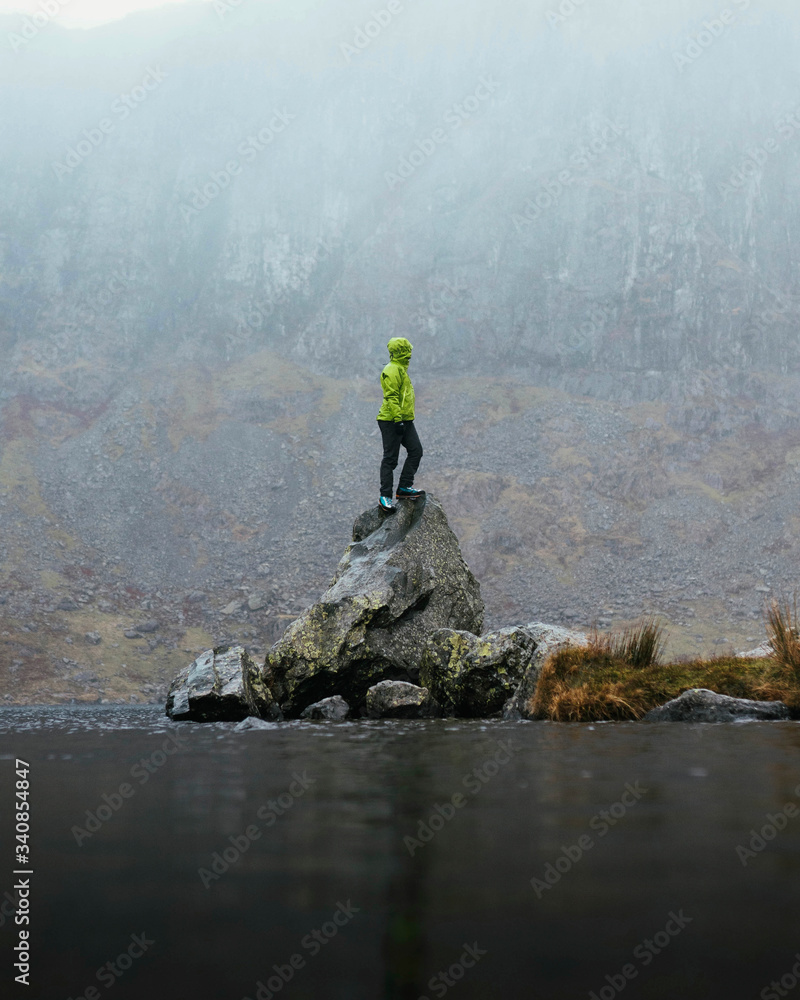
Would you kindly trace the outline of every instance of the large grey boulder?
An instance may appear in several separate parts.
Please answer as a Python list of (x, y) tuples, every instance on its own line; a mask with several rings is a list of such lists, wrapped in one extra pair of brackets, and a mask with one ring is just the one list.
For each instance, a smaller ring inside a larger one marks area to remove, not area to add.
[(536, 644), (536, 649), (515, 692), (503, 708), (503, 718), (507, 720), (533, 719), (529, 707), (535, 694), (541, 669), (544, 663), (553, 652), (572, 646), (585, 647), (588, 643), (588, 636), (582, 632), (539, 622), (532, 622), (524, 626), (525, 631), (532, 636)]
[(684, 692), (678, 697), (646, 713), (643, 721), (696, 722), (718, 722), (772, 720), (790, 719), (790, 709), (781, 701), (757, 701), (737, 698), (720, 694), (707, 689), (691, 689)]
[(516, 626), (479, 636), (463, 631), (448, 629), (437, 630), (429, 639), (423, 654), (420, 669), (420, 683), (426, 686), (446, 714), (462, 717), (485, 717), (500, 711), (518, 687), (537, 649), (537, 644), (533, 635), (524, 626)]
[(431, 718), (440, 715), (439, 708), (428, 689), (407, 682), (386, 680), (368, 689), (366, 696), (366, 713), (369, 718), (401, 719), (422, 718)]
[(402, 501), (395, 515), (385, 515), (376, 507), (364, 513), (355, 521), (352, 544), (346, 550), (328, 592), (291, 625), (266, 656), (264, 678), (287, 716), (296, 718), (306, 706), (337, 693), (358, 711), (362, 710), (368, 688), (383, 680), (418, 681), (420, 659), (428, 637), (440, 627), (481, 632), (483, 609), (479, 584), (463, 560), (457, 540), (449, 526), (441, 504), (429, 494), (416, 501)]
[(264, 682), (258, 669), (242, 646), (222, 646), (205, 652), (175, 677), (168, 693), (165, 713), (173, 719), (203, 722), (243, 720), (251, 716), (272, 721), (281, 721), (282, 715)]

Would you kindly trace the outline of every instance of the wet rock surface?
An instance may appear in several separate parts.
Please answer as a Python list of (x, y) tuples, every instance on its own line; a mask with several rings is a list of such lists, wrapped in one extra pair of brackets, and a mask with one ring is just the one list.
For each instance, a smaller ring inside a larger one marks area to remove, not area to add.
[(428, 688), (445, 713), (465, 717), (485, 717), (500, 711), (518, 687), (537, 649), (536, 639), (525, 627), (516, 626), (479, 636), (467, 632), (445, 629), (438, 630), (429, 639), (423, 654), (420, 671), (420, 682)]
[(343, 721), (347, 719), (350, 711), (348, 704), (341, 696), (335, 695), (313, 704), (304, 709), (300, 716), (301, 719), (316, 721)]
[(261, 719), (257, 717), (249, 716), (238, 724), (234, 729), (238, 732), (257, 730), (271, 730), (277, 727), (277, 723)]
[(707, 689), (690, 689), (671, 701), (648, 712), (644, 717), (644, 721), (695, 722), (714, 722), (786, 720), (791, 717), (790, 709), (781, 701), (757, 701), (736, 698), (716, 693)]
[(396, 514), (387, 516), (375, 507), (356, 518), (352, 544), (346, 549), (329, 590), (294, 622), (266, 656), (264, 678), (287, 717), (297, 717), (307, 706), (337, 693), (360, 712), (369, 688), (382, 680), (418, 681), (421, 656), (429, 636), (439, 628), (448, 628), (480, 633), (484, 607), (479, 584), (467, 566), (440, 503), (432, 495), (424, 495), (418, 502), (402, 501)]
[(534, 718), (527, 707), (535, 695), (541, 669), (546, 659), (554, 652), (568, 646), (585, 646), (588, 641), (587, 635), (582, 632), (539, 622), (531, 622), (525, 628), (525, 632), (532, 636), (536, 644), (535, 653), (529, 662), (522, 679), (513, 695), (503, 707), (503, 718), (507, 720), (518, 720), (522, 718)]
[(379, 683), (368, 690), (366, 697), (366, 714), (370, 719), (394, 719), (431, 718), (440, 715), (439, 707), (428, 689), (406, 682), (388, 680)]
[(220, 647), (204, 652), (193, 663), (178, 674), (171, 686), (167, 698), (166, 713), (171, 719), (203, 722), (243, 720), (250, 716), (279, 722), (283, 716), (263, 682), (256, 666), (242, 646)]

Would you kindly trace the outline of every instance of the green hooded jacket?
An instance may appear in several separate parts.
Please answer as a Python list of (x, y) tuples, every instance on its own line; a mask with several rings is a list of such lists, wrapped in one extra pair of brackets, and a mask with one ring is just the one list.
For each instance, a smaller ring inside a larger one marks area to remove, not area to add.
[(412, 351), (412, 344), (406, 338), (392, 338), (387, 345), (391, 360), (382, 371), (381, 378), (384, 402), (377, 416), (377, 420), (394, 422), (415, 420), (415, 393), (407, 371)]

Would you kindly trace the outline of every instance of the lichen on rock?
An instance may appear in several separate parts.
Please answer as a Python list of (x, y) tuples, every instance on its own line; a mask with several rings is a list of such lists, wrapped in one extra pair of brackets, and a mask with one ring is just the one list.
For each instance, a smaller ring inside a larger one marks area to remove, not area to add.
[(357, 711), (363, 709), (368, 688), (383, 680), (418, 681), (421, 656), (430, 635), (441, 627), (481, 632), (484, 607), (479, 584), (467, 566), (440, 503), (432, 495), (424, 495), (420, 500), (401, 502), (397, 514), (386, 516), (376, 508), (367, 511), (354, 522), (353, 541), (342, 557), (330, 587), (314, 605), (292, 623), (266, 656), (264, 678), (287, 717), (297, 717), (308, 705), (338, 693)]
[(536, 639), (525, 627), (517, 626), (478, 636), (462, 630), (440, 629), (430, 637), (423, 654), (420, 671), (420, 683), (427, 687), (446, 713), (463, 717), (485, 717), (500, 711), (517, 689), (537, 649)]

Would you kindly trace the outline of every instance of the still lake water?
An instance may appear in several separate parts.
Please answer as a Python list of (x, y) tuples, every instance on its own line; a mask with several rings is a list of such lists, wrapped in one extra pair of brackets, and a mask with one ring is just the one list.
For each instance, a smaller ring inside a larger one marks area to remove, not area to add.
[[(418, 722), (290, 723), (263, 730), (237, 731), (234, 724), (173, 724), (155, 707), (38, 707), (0, 709), (0, 900), (13, 886), (12, 782), (16, 756), (32, 765), (32, 986), (16, 986), (11, 956), (17, 930), (4, 907), (0, 916), (0, 995), (50, 1000), (105, 997), (150, 1000), (373, 1000), (445, 996), (462, 1000), (642, 997), (753, 1000), (775, 979), (800, 1000), (790, 971), (800, 950), (800, 802), (800, 727), (796, 723), (555, 725), (546, 723)], [(784, 828), (744, 865), (735, 849), (789, 805)], [(104, 793), (116, 808), (88, 837), (87, 814), (104, 805)], [(230, 838), (247, 849), (237, 858)]]

